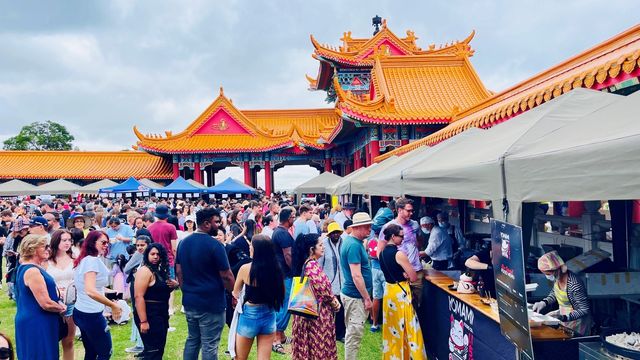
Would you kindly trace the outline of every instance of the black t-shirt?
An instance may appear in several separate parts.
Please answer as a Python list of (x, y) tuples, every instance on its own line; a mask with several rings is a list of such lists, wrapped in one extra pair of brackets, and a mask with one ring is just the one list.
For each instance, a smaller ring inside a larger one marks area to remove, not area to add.
[(274, 230), (272, 237), (272, 242), (274, 243), (276, 255), (278, 261), (285, 277), (292, 277), (292, 270), (286, 263), (284, 256), (283, 249), (292, 248), (294, 244), (294, 239), (285, 227), (279, 226)]
[(193, 309), (198, 311), (219, 313), (225, 311), (225, 288), (219, 273), (229, 269), (229, 264), (224, 246), (218, 241), (206, 233), (195, 232), (181, 241), (177, 250), (176, 264), (180, 264), (183, 277), (182, 291), (183, 295), (183, 304), (186, 309)]
[(404, 269), (397, 263), (396, 259), (396, 255), (398, 251), (396, 244), (387, 244), (384, 249), (381, 256), (380, 266), (383, 273), (385, 277), (386, 283), (395, 283), (400, 282), (405, 280), (404, 274)]
[(230, 267), (234, 275), (236, 277), (240, 267), (245, 264), (251, 262), (249, 245), (245, 237), (242, 237), (237, 239), (226, 247), (227, 255)]

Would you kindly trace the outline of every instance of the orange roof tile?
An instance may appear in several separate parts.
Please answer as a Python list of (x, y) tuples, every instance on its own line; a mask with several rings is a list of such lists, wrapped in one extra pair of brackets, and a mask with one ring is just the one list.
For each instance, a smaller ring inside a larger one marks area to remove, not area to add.
[(338, 133), (342, 125), (341, 118), (335, 109), (268, 110), (238, 110), (221, 91), (220, 95), (204, 112), (183, 131), (176, 135), (166, 132), (166, 136), (154, 135), (142, 135), (135, 126), (134, 131), (139, 139), (137, 146), (150, 152), (176, 154), (210, 152), (236, 152), (240, 151), (257, 152), (295, 146), (305, 146), (323, 150)]
[(516, 85), (492, 96), (459, 114), (456, 121), (444, 128), (424, 138), (377, 157), (375, 161), (380, 161), (394, 155), (401, 155), (423, 145), (432, 145), (451, 137), (471, 127), (490, 127), (546, 102), (575, 88), (581, 87), (599, 90), (618, 83), (627, 79), (640, 76), (640, 25), (636, 25), (626, 31)]
[(132, 176), (139, 178), (172, 179), (172, 170), (170, 161), (160, 157), (141, 152), (128, 151), (108, 152), (60, 151), (0, 151), (0, 166), (3, 170), (0, 174), (0, 178), (5, 179), (112, 179), (126, 179)]
[(472, 106), (490, 96), (490, 92), (483, 85), (466, 55), (462, 54), (443, 54), (423, 56), (376, 56), (372, 74), (375, 93), (375, 98), (370, 101), (363, 101), (344, 92), (338, 84), (334, 84), (339, 98), (338, 108), (346, 115), (365, 122), (388, 124), (407, 123), (449, 123), (457, 113)]

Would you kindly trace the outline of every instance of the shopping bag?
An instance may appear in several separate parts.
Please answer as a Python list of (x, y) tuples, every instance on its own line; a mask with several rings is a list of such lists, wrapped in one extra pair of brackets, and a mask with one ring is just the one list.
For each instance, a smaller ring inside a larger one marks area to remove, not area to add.
[(288, 308), (289, 313), (296, 315), (314, 319), (319, 316), (318, 307), (318, 303), (307, 277), (302, 276), (292, 278), (292, 286)]

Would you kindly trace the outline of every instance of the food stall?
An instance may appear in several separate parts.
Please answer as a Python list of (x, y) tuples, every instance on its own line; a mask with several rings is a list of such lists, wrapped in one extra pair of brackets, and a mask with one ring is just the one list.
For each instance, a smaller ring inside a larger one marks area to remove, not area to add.
[[(452, 289), (454, 280), (441, 272), (430, 269), (426, 271), (421, 308), (418, 313), (428, 354), (439, 359), (473, 359), (478, 360), (501, 359), (510, 360), (515, 358), (516, 347), (501, 334), (500, 321), (497, 310), (486, 303), (477, 293), (463, 294)], [(536, 359), (578, 359), (578, 343), (585, 338), (574, 338), (573, 334), (565, 331), (561, 328), (540, 324), (540, 326), (532, 327), (531, 332)]]

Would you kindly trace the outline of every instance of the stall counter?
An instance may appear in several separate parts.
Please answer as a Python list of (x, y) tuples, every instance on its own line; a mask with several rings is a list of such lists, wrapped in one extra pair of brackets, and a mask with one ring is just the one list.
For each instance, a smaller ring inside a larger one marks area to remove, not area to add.
[[(425, 273), (425, 279), (421, 307), (418, 313), (428, 354), (438, 359), (453, 359), (460, 360), (473, 359), (477, 360), (490, 359), (515, 359), (515, 346), (505, 338), (501, 333), (498, 314), (493, 311), (489, 305), (485, 305), (478, 294), (462, 294), (448, 288), (454, 281), (450, 278), (437, 270), (427, 269)], [(534, 354), (539, 358), (551, 351), (558, 355), (558, 349), (567, 350), (567, 354), (573, 354), (574, 346), (577, 360), (577, 343), (569, 345), (572, 336), (561, 329), (543, 325), (531, 329), (534, 346)], [(569, 356), (562, 359), (567, 360), (574, 358)]]

